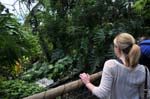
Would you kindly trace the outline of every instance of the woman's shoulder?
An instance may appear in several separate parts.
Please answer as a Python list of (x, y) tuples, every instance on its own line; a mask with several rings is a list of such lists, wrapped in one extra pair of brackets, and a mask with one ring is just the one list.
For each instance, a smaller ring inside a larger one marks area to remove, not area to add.
[(106, 63), (103, 65), (110, 67), (115, 67), (117, 63), (117, 60), (115, 59), (110, 59), (104, 62)]
[(106, 61), (105, 62), (103, 71), (105, 71), (106, 73), (106, 71), (112, 74), (113, 75), (115, 75), (116, 74), (118, 69), (116, 68), (118, 68), (117, 64), (117, 60), (115, 59), (110, 59)]
[(138, 64), (135, 69), (135, 70), (143, 72), (145, 72), (145, 66), (140, 64)]
[(120, 68), (131, 69), (123, 65), (122, 61), (118, 59), (110, 59), (106, 61), (105, 64), (107, 66), (111, 68)]

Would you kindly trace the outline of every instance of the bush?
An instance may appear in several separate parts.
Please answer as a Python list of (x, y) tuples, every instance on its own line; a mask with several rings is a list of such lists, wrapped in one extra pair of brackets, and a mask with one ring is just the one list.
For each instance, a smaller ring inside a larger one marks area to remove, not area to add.
[(0, 89), (1, 89), (0, 92), (0, 99), (18, 99), (29, 96), (30, 95), (31, 95), (44, 91), (44, 88), (39, 87), (39, 86), (34, 83), (30, 83), (30, 84), (24, 81), (20, 80), (10, 80), (8, 81), (4, 81), (0, 82), (0, 86), (1, 84)]

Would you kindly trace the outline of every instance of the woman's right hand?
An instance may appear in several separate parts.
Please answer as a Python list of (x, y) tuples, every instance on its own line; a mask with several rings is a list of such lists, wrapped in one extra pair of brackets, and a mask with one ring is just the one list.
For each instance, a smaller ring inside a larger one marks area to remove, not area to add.
[(82, 82), (86, 85), (89, 83), (90, 83), (90, 75), (86, 73), (84, 73), (80, 74), (79, 78), (80, 77)]

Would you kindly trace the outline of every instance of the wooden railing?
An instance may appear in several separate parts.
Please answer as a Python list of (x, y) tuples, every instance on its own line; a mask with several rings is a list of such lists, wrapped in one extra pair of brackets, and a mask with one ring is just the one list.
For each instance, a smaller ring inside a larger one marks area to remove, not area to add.
[[(36, 94), (33, 95), (28, 97), (22, 98), (25, 99), (52, 99), (56, 98), (56, 97), (66, 93), (70, 91), (74, 90), (81, 87), (82, 85), (83, 87), (83, 82), (82, 84), (81, 80), (75, 80), (77, 81), (73, 81), (63, 85), (61, 85), (55, 88), (50, 89), (46, 91)], [(90, 78), (91, 82), (92, 82), (99, 78), (100, 76), (101, 78), (102, 72), (99, 72), (91, 75), (90, 74)]]

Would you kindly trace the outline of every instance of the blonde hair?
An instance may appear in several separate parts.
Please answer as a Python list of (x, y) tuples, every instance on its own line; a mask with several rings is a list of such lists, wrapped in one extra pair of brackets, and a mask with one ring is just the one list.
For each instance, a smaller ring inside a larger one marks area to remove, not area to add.
[(137, 65), (141, 54), (140, 47), (136, 44), (134, 43), (136, 42), (134, 38), (131, 34), (127, 33), (121, 33), (117, 35), (114, 40), (114, 44), (116, 44), (121, 50), (125, 57), (125, 64), (126, 66), (135, 67)]

